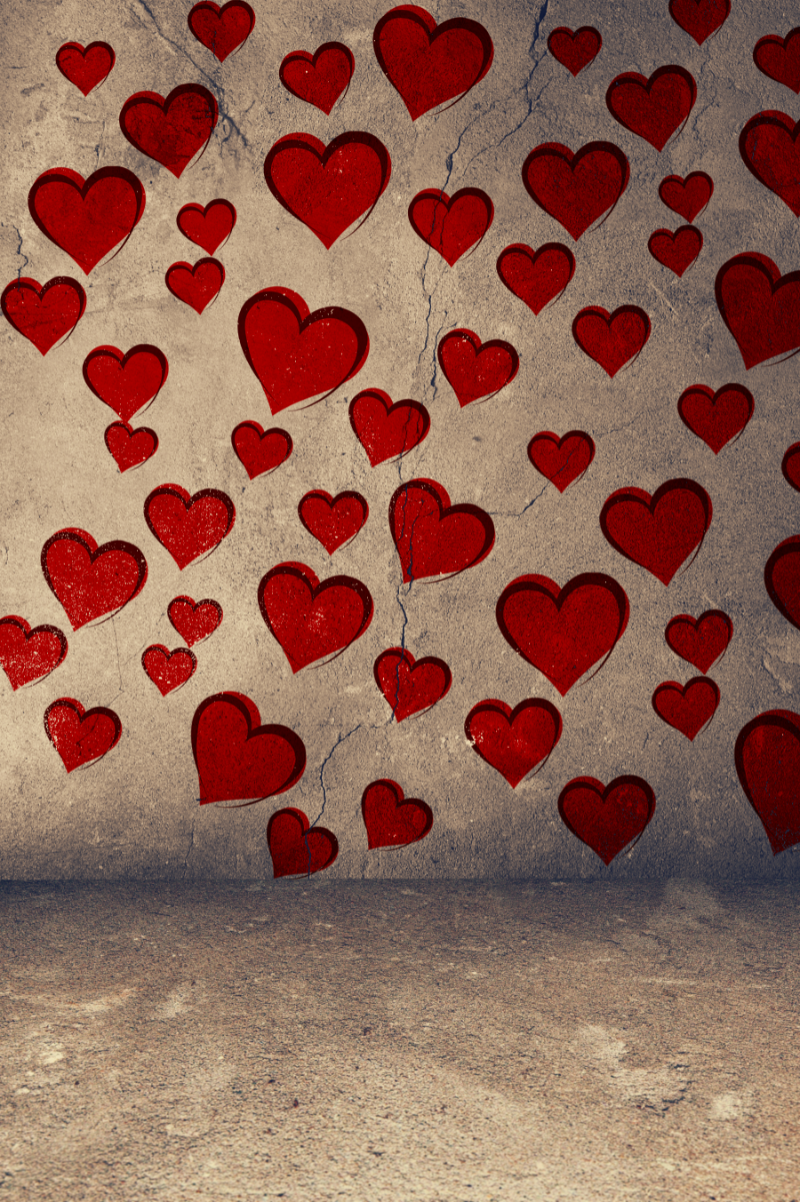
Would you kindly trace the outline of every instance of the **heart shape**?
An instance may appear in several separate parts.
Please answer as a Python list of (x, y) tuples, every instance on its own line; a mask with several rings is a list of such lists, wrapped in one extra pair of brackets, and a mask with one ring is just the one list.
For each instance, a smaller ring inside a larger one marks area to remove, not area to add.
[(449, 692), (452, 682), (452, 675), (448, 665), (441, 659), (429, 656), (418, 660), (407, 650), (401, 647), (392, 647), (381, 653), (375, 661), (373, 672), (377, 686), (392, 709), (392, 715), (398, 723), (415, 714), (420, 714), (430, 709)]
[(779, 355), (790, 357), (800, 351), (800, 270), (781, 276), (776, 264), (766, 256), (758, 253), (748, 253), (735, 256), (721, 266), (715, 281), (715, 295), (722, 319), (737, 343), (747, 370)]
[(479, 399), (488, 400), (514, 379), (519, 369), (519, 355), (510, 343), (500, 340), (493, 340), (482, 344), (477, 334), (467, 329), (453, 329), (440, 340), (437, 353), (439, 365), (455, 393), (462, 408)]
[(632, 305), (622, 305), (611, 313), (599, 306), (590, 306), (579, 311), (572, 324), (572, 332), (575, 341), (584, 352), (602, 367), (609, 377), (613, 378), (621, 368), (630, 364), (636, 359), (650, 337), (651, 325), (649, 317), (642, 308)]
[(412, 199), (408, 211), (409, 221), (416, 234), (452, 267), (467, 251), (476, 249), (491, 225), (494, 217), (494, 206), (489, 196), (479, 188), (463, 188), (449, 197), (443, 190), (427, 189), (420, 192)]
[(558, 27), (550, 33), (547, 44), (550, 51), (560, 64), (566, 67), (574, 77), (594, 60), (602, 46), (602, 37), (596, 28), (583, 26), (574, 31), (566, 27)]
[(62, 697), (51, 703), (44, 713), (44, 725), (46, 733), (59, 755), (68, 774), (78, 768), (103, 758), (119, 741), (122, 731), (120, 719), (115, 712), (105, 707), (95, 707), (87, 711), (77, 699)]
[(575, 257), (567, 247), (558, 243), (545, 243), (535, 251), (527, 244), (512, 244), (501, 251), (496, 266), (498, 275), (507, 288), (527, 305), (537, 317), (545, 306), (562, 294), (575, 273)]
[(139, 427), (135, 430), (126, 422), (116, 422), (107, 427), (104, 436), (106, 447), (113, 457), (121, 473), (137, 467), (152, 458), (158, 448), (159, 441), (156, 432), (148, 427)]
[(404, 583), (428, 577), (448, 578), (478, 564), (488, 556), (494, 546), (495, 530), (490, 516), (477, 506), (469, 504), (451, 506), (449, 496), (443, 486), (434, 480), (418, 478), (400, 486), (392, 496), (389, 509), (390, 532), (400, 558)]
[(44, 678), (63, 662), (68, 650), (68, 642), (62, 631), (51, 625), (41, 625), (32, 629), (25, 619), (16, 615), (9, 615), (0, 619), (0, 666), (5, 672), (14, 691), (21, 687)]
[(522, 178), (526, 190), (536, 204), (563, 226), (576, 241), (602, 217), (604, 221), (609, 217), (628, 184), (630, 173), (629, 160), (618, 147), (607, 141), (595, 141), (587, 144), (574, 153), (565, 145), (554, 142), (544, 143), (533, 149), (523, 163)]
[(197, 666), (197, 659), (193, 652), (183, 647), (170, 652), (166, 646), (160, 644), (149, 646), (142, 655), (142, 665), (147, 675), (163, 696), (184, 685), (193, 676)]
[(179, 485), (170, 483), (158, 487), (151, 491), (144, 503), (144, 516), (151, 533), (171, 555), (181, 571), (191, 563), (213, 552), (233, 529), (236, 516), (235, 506), (226, 493), (213, 489), (199, 490), (193, 496)]
[(315, 826), (310, 829), (307, 816), (298, 808), (288, 807), (274, 813), (267, 824), (267, 841), (273, 864), (273, 877), (313, 873), (330, 867), (338, 856), (338, 842), (330, 830)]
[(788, 207), (796, 217), (800, 217), (800, 122), (795, 123), (792, 117), (780, 111), (767, 110), (757, 114), (746, 123), (739, 137), (739, 149), (744, 164), (760, 183), (776, 194)]
[(696, 620), (691, 615), (685, 614), (678, 615), (669, 621), (665, 631), (666, 642), (675, 653), (696, 667), (705, 675), (713, 665), (727, 649), (733, 634), (733, 625), (729, 616), (720, 610), (707, 610)]
[(278, 565), (266, 573), (258, 586), (258, 598), (261, 614), (269, 630), (281, 647), (294, 674), (315, 661), (324, 659), (329, 662), (341, 654), (366, 631), (372, 619), (374, 608), (370, 592), (359, 580), (343, 575), (334, 576), (321, 583), (309, 567), (303, 564), (287, 562)]
[(298, 505), (298, 514), (302, 524), (314, 538), (318, 540), (330, 555), (355, 537), (363, 527), (368, 517), (369, 509), (366, 499), (359, 493), (346, 490), (335, 497), (323, 490), (314, 490), (304, 495)]
[(788, 87), (796, 93), (800, 95), (800, 27), (794, 27), (783, 39), (778, 35), (768, 35), (758, 40), (753, 52), (753, 59), (758, 69), (770, 78)]
[(751, 392), (743, 386), (733, 383), (722, 386), (715, 392), (705, 385), (694, 385), (683, 392), (678, 402), (678, 412), (682, 421), (690, 431), (703, 440), (716, 455), (722, 448), (741, 434), (754, 413), (754, 400)]
[(547, 431), (540, 432), (533, 437), (528, 445), (528, 456), (533, 466), (563, 494), (566, 488), (584, 474), (593, 460), (595, 453), (595, 444), (589, 435), (582, 431), (572, 430), (560, 437), (554, 433)]
[(684, 218), (686, 222), (692, 223), (707, 205), (714, 191), (713, 181), (707, 173), (696, 171), (688, 174), (685, 179), (677, 175), (669, 175), (660, 182), (658, 193), (660, 198), (666, 206)]
[(217, 296), (225, 280), (225, 269), (219, 261), (213, 258), (203, 258), (193, 265), (184, 261), (172, 264), (165, 274), (166, 287), (175, 297), (191, 307), (200, 315)]
[(600, 525), (606, 540), (623, 556), (642, 567), (668, 586), (676, 573), (689, 557), (688, 568), (698, 553), (711, 522), (713, 510), (711, 500), (706, 491), (694, 481), (681, 478), (666, 481), (652, 495), (638, 488), (624, 488), (617, 490), (607, 498), (600, 515)]
[(202, 0), (193, 6), (187, 17), (188, 27), (197, 40), (206, 48), (210, 50), (220, 62), (224, 62), (227, 57), (242, 46), (251, 33), (255, 23), (255, 14), (250, 5), (241, 0), (230, 0), (221, 7), (212, 0)]
[(480, 702), (470, 710), (465, 722), (465, 732), (467, 740), (480, 757), (503, 776), (514, 789), (536, 766), (543, 767), (560, 738), (562, 731), (561, 714), (551, 702), (540, 699), (525, 699), (513, 709), (505, 702), (495, 699), (488, 699)]
[(691, 225), (684, 225), (674, 232), (668, 229), (657, 229), (648, 239), (648, 249), (653, 258), (681, 277), (697, 258), (703, 246), (703, 236), (700, 230)]
[(636, 72), (625, 72), (613, 79), (606, 93), (606, 104), (612, 116), (626, 128), (649, 143), (660, 153), (676, 131), (683, 127), (695, 103), (697, 90), (694, 78), (685, 68), (675, 65), (669, 65), (656, 69), (648, 79)]
[(246, 470), (250, 480), (274, 470), (289, 458), (293, 449), (293, 442), (288, 432), (274, 427), (264, 431), (259, 423), (252, 421), (245, 421), (236, 426), (232, 433), (231, 438), (234, 451)]
[(83, 363), (83, 378), (95, 396), (112, 409), (124, 424), (155, 400), (167, 378), (169, 369), (167, 358), (159, 348), (149, 344), (137, 344), (125, 354), (118, 348), (108, 345), (97, 347), (90, 351)]
[(183, 235), (206, 251), (210, 257), (227, 241), (236, 223), (237, 213), (233, 204), (226, 199), (218, 198), (211, 201), (204, 207), (196, 203), (187, 204), (180, 209), (176, 219), (178, 228)]
[(698, 45), (702, 45), (707, 38), (718, 30), (727, 18), (731, 9), (731, 0), (670, 0), (669, 11), (672, 18), (683, 30), (689, 34)]
[(13, 328), (32, 343), (41, 354), (45, 355), (61, 340), (69, 336), (85, 311), (86, 295), (81, 285), (71, 277), (55, 277), (42, 286), (34, 278), (20, 277), (6, 286), (0, 298), (0, 309)]
[(124, 136), (138, 151), (157, 162), (178, 179), (197, 153), (204, 151), (218, 120), (218, 105), (212, 93), (202, 85), (189, 83), (174, 88), (166, 98), (157, 93), (146, 91), (134, 94), (126, 100), (120, 113), (119, 123)]
[(66, 528), (57, 532), (46, 541), (41, 551), (41, 563), (46, 582), (64, 609), (74, 631), (98, 618), (112, 617), (140, 593), (147, 579), (148, 569), (145, 557), (137, 547), (123, 540), (110, 541), (99, 546), (89, 532), (76, 528)]
[(181, 595), (170, 602), (167, 611), (168, 619), (175, 629), (190, 647), (207, 638), (219, 627), (223, 618), (223, 610), (219, 603), (211, 599), (205, 599), (195, 603), (190, 596)]
[(279, 77), (284, 87), (296, 97), (315, 106), (328, 116), (340, 97), (346, 94), (355, 66), (354, 57), (348, 47), (338, 42), (326, 42), (319, 47), (313, 56), (308, 52), (299, 50), (287, 54), (282, 61), (279, 70)]
[(393, 403), (387, 393), (375, 389), (362, 391), (354, 397), (349, 407), (350, 424), (358, 440), (364, 448), (372, 467), (385, 462), (396, 462), (426, 438), (430, 428), (430, 417), (426, 406), (413, 400), (404, 400)]
[(65, 43), (58, 49), (55, 60), (57, 68), (66, 79), (77, 87), (85, 97), (108, 77), (115, 63), (115, 52), (107, 42), (95, 41), (84, 48), (82, 44), (74, 42)]
[(657, 715), (669, 725), (693, 741), (700, 732), (713, 717), (720, 702), (720, 691), (714, 681), (704, 676), (692, 678), (684, 687), (674, 681), (663, 682), (655, 690), (652, 697), (652, 706)]
[(781, 466), (782, 474), (791, 487), (797, 491), (800, 491), (800, 441), (789, 446), (784, 454)]
[(766, 832), (774, 856), (800, 841), (800, 715), (788, 710), (770, 710), (760, 714), (743, 727), (736, 740), (734, 756), (737, 773), (745, 795), (758, 816)]
[(196, 709), (191, 726), (191, 746), (198, 774), (201, 805), (221, 801), (243, 800), (248, 805), (289, 790), (301, 779), (306, 766), (306, 752), (302, 739), (290, 729), (281, 725), (261, 725), (259, 710), (247, 696), (236, 692), (221, 692), (206, 698)]
[(774, 549), (765, 566), (764, 577), (767, 592), (778, 611), (796, 628), (800, 629), (800, 535), (786, 538)]
[(39, 176), (29, 190), (28, 207), (34, 223), (47, 238), (69, 255), (87, 275), (117, 246), (114, 258), (123, 247), (143, 215), (146, 199), (144, 187), (132, 172), (122, 167), (109, 166), (97, 170), (85, 180), (80, 174), (65, 168), (48, 169)]
[(361, 804), (362, 816), (367, 832), (369, 850), (381, 847), (406, 846), (423, 838), (431, 831), (433, 823), (433, 814), (430, 806), (418, 799), (405, 799), (403, 790), (397, 782), (386, 779), (373, 781), (363, 792)]
[(572, 834), (592, 849), (607, 866), (635, 836), (640, 836), (653, 817), (656, 803), (654, 792), (647, 782), (638, 776), (623, 775), (614, 779), (604, 788), (601, 781), (587, 776), (574, 778), (563, 788), (558, 801), (558, 809), (562, 820)]

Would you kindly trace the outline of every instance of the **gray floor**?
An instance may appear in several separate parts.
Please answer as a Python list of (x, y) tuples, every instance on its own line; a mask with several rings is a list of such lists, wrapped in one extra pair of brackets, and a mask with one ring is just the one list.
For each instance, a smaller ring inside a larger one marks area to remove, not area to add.
[(800, 1121), (797, 995), (800, 887), (750, 884), (721, 888), (686, 880), (641, 884), (323, 882), (311, 877), (252, 885), (0, 884), (1, 1036), (0, 1196), (35, 1202), (117, 1202), (284, 1198), (299, 1202), (519, 1202), (634, 1199), (638, 1202), (800, 1202)]

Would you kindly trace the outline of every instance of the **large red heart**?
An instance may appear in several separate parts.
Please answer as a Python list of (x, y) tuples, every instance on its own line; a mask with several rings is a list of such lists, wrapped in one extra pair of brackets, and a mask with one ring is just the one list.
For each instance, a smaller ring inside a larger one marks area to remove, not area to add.
[(420, 192), (412, 199), (408, 211), (409, 220), (414, 230), (422, 240), (444, 258), (451, 267), (468, 251), (477, 247), (492, 224), (494, 213), (494, 206), (489, 196), (479, 188), (463, 188), (449, 197), (445, 192), (438, 189), (427, 189)]
[(800, 715), (788, 710), (770, 710), (760, 714), (745, 725), (737, 737), (734, 756), (737, 773), (746, 796), (762, 823), (774, 855), (800, 842)]
[(198, 152), (205, 149), (218, 119), (218, 105), (211, 92), (200, 84), (184, 84), (173, 89), (166, 98), (157, 93), (146, 91), (134, 94), (123, 105), (119, 119), (121, 130), (128, 141), (139, 151), (164, 166), (178, 179)]
[(800, 629), (800, 535), (790, 537), (784, 540), (774, 549), (765, 566), (764, 577), (766, 588), (771, 600), (779, 611), (793, 626)]
[(105, 707), (95, 707), (86, 711), (80, 702), (73, 698), (63, 697), (51, 703), (44, 713), (44, 724), (46, 733), (59, 755), (68, 773), (86, 764), (98, 761), (119, 742), (122, 731), (120, 719), (115, 712)]
[(233, 527), (236, 515), (235, 506), (226, 493), (213, 489), (199, 490), (193, 496), (179, 485), (171, 483), (162, 485), (151, 491), (144, 503), (144, 517), (151, 532), (170, 554), (181, 570), (202, 556), (206, 556), (218, 547)]
[(229, 237), (236, 223), (237, 215), (234, 205), (226, 199), (216, 198), (203, 207), (196, 203), (185, 204), (179, 211), (177, 217), (177, 225), (182, 234), (194, 243), (204, 249), (209, 256), (213, 256), (216, 252)]
[(190, 647), (207, 638), (219, 627), (223, 618), (223, 610), (219, 603), (211, 599), (205, 599), (195, 603), (191, 597), (183, 595), (173, 599), (168, 606), (167, 615), (170, 622), (176, 630)]
[(64, 609), (74, 631), (98, 618), (112, 617), (140, 593), (147, 579), (148, 569), (145, 557), (137, 547), (123, 540), (117, 540), (98, 545), (89, 532), (76, 528), (65, 528), (51, 536), (42, 547), (41, 563), (46, 582)]
[(560, 439), (555, 433), (544, 431), (534, 435), (528, 446), (528, 456), (533, 466), (563, 493), (565, 489), (585, 472), (593, 460), (595, 453), (595, 444), (589, 435), (582, 431), (573, 430), (563, 435)]
[(788, 447), (783, 457), (781, 465), (781, 470), (784, 477), (791, 487), (797, 491), (800, 491), (800, 442), (796, 442)]
[(363, 792), (361, 804), (362, 816), (367, 832), (369, 849), (394, 846), (405, 846), (423, 838), (432, 830), (433, 814), (429, 805), (418, 799), (405, 799), (403, 790), (397, 782), (386, 779), (373, 781)]
[(373, 37), (374, 50), (380, 67), (399, 94), (413, 121), (446, 101), (455, 103), (469, 92), (489, 72), (494, 52), (492, 40), (483, 25), (465, 18), (454, 18), (439, 25), (427, 11), (415, 5), (400, 5), (386, 13), (376, 24)]
[(519, 369), (519, 355), (510, 343), (500, 340), (493, 340), (482, 344), (477, 334), (467, 329), (455, 329), (448, 332), (439, 342), (437, 356), (440, 367), (455, 393), (462, 408), (481, 398), (488, 400), (514, 379)]
[(657, 261), (681, 277), (697, 258), (703, 246), (703, 236), (701, 231), (692, 225), (684, 225), (674, 232), (668, 229), (657, 229), (648, 239), (648, 251)]
[(239, 340), (247, 361), (263, 388), (273, 415), (286, 408), (313, 397), (323, 400), (362, 368), (369, 354), (369, 336), (363, 323), (353, 312), (337, 307), (327, 307), (310, 312), (301, 295), (284, 288), (263, 289), (247, 300), (240, 313), (238, 324)]
[(122, 248), (143, 215), (146, 199), (144, 186), (132, 172), (122, 167), (109, 166), (97, 170), (85, 180), (79, 173), (65, 168), (48, 169), (39, 176), (29, 190), (28, 207), (34, 222), (44, 235), (73, 259), (87, 275), (115, 247)]
[(201, 805), (221, 801), (242, 800), (250, 804), (289, 790), (301, 779), (306, 766), (306, 753), (303, 740), (290, 729), (281, 725), (261, 725), (260, 714), (254, 703), (243, 694), (227, 691), (212, 695), (201, 702), (194, 714), (191, 730), (191, 746), (198, 774)]
[(661, 181), (658, 191), (659, 197), (666, 206), (684, 218), (687, 222), (692, 223), (705, 208), (709, 202), (714, 190), (713, 180), (706, 172), (695, 171), (688, 174), (685, 179), (677, 175), (669, 175)]
[(623, 775), (614, 779), (604, 788), (601, 781), (587, 776), (575, 778), (566, 785), (559, 796), (558, 809), (563, 822), (572, 833), (595, 852), (607, 866), (635, 836), (640, 836), (653, 817), (656, 801), (653, 790), (644, 779), (631, 775)]
[(685, 390), (678, 401), (678, 412), (682, 422), (717, 454), (726, 445), (741, 434), (754, 413), (754, 399), (751, 392), (742, 385), (733, 383), (722, 386), (714, 393), (708, 386), (697, 384)]
[(795, 27), (783, 39), (778, 35), (768, 35), (758, 40), (753, 52), (753, 59), (757, 68), (770, 78), (788, 87), (796, 93), (800, 94), (800, 27)]
[(55, 61), (58, 69), (67, 80), (75, 85), (86, 97), (92, 90), (106, 79), (115, 64), (115, 52), (107, 42), (95, 41), (84, 47), (81, 43), (71, 42), (63, 44), (57, 52)]
[(339, 98), (346, 93), (354, 71), (354, 57), (348, 47), (338, 42), (326, 42), (319, 47), (313, 56), (307, 51), (297, 51), (287, 54), (282, 61), (279, 70), (279, 77), (284, 87), (298, 98), (315, 106), (328, 115)]
[(536, 204), (563, 226), (576, 241), (601, 217), (607, 220), (629, 182), (630, 170), (628, 159), (618, 147), (607, 141), (595, 141), (587, 144), (574, 153), (565, 145), (553, 142), (541, 144), (530, 152), (523, 165), (522, 177), (525, 188)]
[(580, 348), (613, 378), (621, 368), (635, 360), (650, 337), (651, 325), (649, 317), (643, 309), (634, 305), (619, 306), (612, 314), (600, 306), (590, 306), (579, 311), (572, 324), (573, 337)]
[(691, 554), (687, 569), (699, 551), (712, 519), (712, 502), (706, 491), (694, 481), (681, 478), (666, 481), (652, 495), (638, 488), (622, 488), (611, 494), (604, 503), (600, 516), (600, 523), (604, 536), (619, 553), (651, 573), (666, 586)]
[(225, 280), (225, 268), (219, 261), (213, 258), (203, 258), (193, 265), (184, 261), (172, 264), (165, 274), (166, 287), (175, 297), (191, 307), (199, 314), (216, 298)]
[(560, 738), (562, 730), (561, 714), (551, 702), (540, 699), (525, 699), (513, 709), (502, 700), (486, 699), (472, 708), (465, 721), (465, 733), (468, 741), (478, 755), (501, 774), (514, 789), (536, 766), (543, 767)]
[(391, 175), (391, 160), (387, 149), (374, 135), (363, 132), (347, 132), (329, 142), (328, 146), (310, 134), (296, 133), (284, 136), (275, 143), (265, 158), (264, 173), (268, 188), (280, 205), (310, 229), (327, 249), (360, 218), (359, 228), (368, 218), (387, 186)]
[(567, 27), (558, 27), (549, 34), (547, 45), (554, 57), (576, 77), (583, 69), (593, 61), (602, 46), (602, 37), (596, 28), (584, 26), (573, 31)]
[(691, 615), (685, 614), (678, 615), (670, 620), (665, 630), (665, 638), (667, 643), (676, 654), (696, 667), (705, 675), (725, 651), (732, 637), (733, 625), (729, 616), (720, 610), (707, 610), (696, 620)]
[(713, 717), (720, 702), (720, 691), (714, 681), (704, 676), (692, 678), (683, 686), (674, 681), (663, 682), (655, 690), (652, 697), (652, 705), (654, 710), (661, 719), (692, 741)]
[(579, 574), (561, 588), (548, 577), (532, 574), (516, 578), (502, 592), (496, 605), (496, 618), (501, 632), (511, 647), (550, 681), (563, 697), (590, 668), (596, 666), (593, 676), (602, 668), (625, 630), (629, 615), (629, 603), (626, 593), (616, 581), (602, 573)]
[(230, 0), (221, 7), (210, 0), (202, 0), (189, 11), (187, 22), (191, 32), (203, 46), (210, 50), (220, 62), (224, 62), (226, 58), (247, 40), (255, 24), (255, 14), (250, 5), (241, 0)]
[(607, 106), (613, 117), (633, 133), (641, 137), (661, 152), (669, 139), (686, 121), (696, 100), (697, 90), (695, 80), (688, 70), (680, 66), (668, 65), (655, 70), (648, 80), (640, 73), (626, 72), (613, 79), (606, 93)]
[(430, 417), (426, 406), (413, 400), (404, 400), (392, 403), (390, 396), (381, 390), (364, 390), (355, 396), (349, 407), (349, 417), (351, 426), (358, 440), (364, 448), (372, 467), (385, 462), (396, 462), (425, 439), (430, 429)]
[(443, 486), (434, 480), (420, 478), (401, 485), (392, 496), (389, 509), (390, 531), (400, 558), (405, 583), (427, 577), (445, 577), (455, 575), (482, 562), (494, 547), (495, 531), (490, 515), (472, 503), (451, 506), (449, 496)]
[(757, 114), (749, 120), (742, 130), (739, 139), (740, 154), (745, 165), (760, 183), (776, 194), (788, 207), (796, 217), (800, 217), (800, 122), (795, 123), (792, 117), (780, 111), (767, 110)]
[(0, 666), (5, 672), (14, 691), (21, 687), (44, 678), (63, 662), (68, 650), (68, 642), (62, 631), (51, 625), (41, 625), (32, 629), (25, 619), (16, 615), (9, 615), (0, 619)]
[(496, 267), (499, 277), (508, 289), (526, 304), (537, 317), (545, 306), (562, 294), (575, 273), (575, 257), (567, 247), (558, 243), (545, 243), (535, 251), (527, 244), (513, 244), (505, 248), (498, 257)]
[(142, 653), (142, 667), (163, 696), (184, 685), (195, 673), (197, 666), (197, 659), (193, 652), (185, 648), (180, 648), (170, 652), (166, 646), (160, 644), (150, 646)]
[(298, 505), (298, 513), (301, 522), (311, 535), (321, 543), (330, 555), (355, 537), (365, 525), (369, 512), (368, 503), (362, 495), (353, 491), (342, 492), (335, 497), (323, 490), (314, 490), (304, 495)]
[(373, 672), (377, 686), (392, 709), (392, 715), (398, 723), (413, 715), (427, 711), (448, 693), (452, 683), (452, 675), (448, 665), (440, 658), (428, 656), (418, 660), (407, 650), (401, 647), (392, 647), (381, 653), (375, 661)]
[(234, 451), (246, 470), (250, 480), (274, 470), (289, 458), (292, 452), (293, 442), (288, 432), (274, 427), (264, 431), (262, 426), (254, 421), (245, 421), (236, 426), (232, 433), (231, 438)]
[(55, 277), (42, 286), (34, 278), (20, 277), (6, 286), (0, 298), (0, 308), (12, 327), (30, 341), (43, 356), (55, 345), (69, 335), (78, 323), (86, 308), (86, 295), (81, 285), (71, 277)]
[(106, 447), (114, 458), (121, 473), (139, 466), (150, 459), (158, 449), (159, 440), (155, 431), (148, 427), (138, 427), (135, 431), (128, 423), (116, 422), (107, 427), (104, 436)]
[(316, 826), (309, 828), (308, 818), (301, 810), (288, 806), (272, 815), (267, 825), (267, 841), (273, 865), (273, 875), (275, 879), (286, 875), (310, 874), (328, 868), (338, 857), (338, 841), (330, 830)]
[(700, 45), (712, 34), (716, 32), (728, 17), (731, 7), (731, 0), (669, 0), (669, 11), (674, 21)]
[(258, 587), (259, 608), (266, 625), (281, 647), (294, 674), (315, 661), (324, 659), (328, 662), (339, 655), (365, 632), (371, 622), (374, 610), (371, 593), (359, 580), (343, 575), (333, 576), (321, 583), (310, 568), (300, 563), (287, 562), (278, 565), (265, 574)]
[(782, 276), (776, 264), (766, 256), (758, 253), (747, 253), (734, 256), (721, 267), (715, 280), (715, 294), (720, 314), (738, 346), (747, 370), (779, 355), (790, 357), (800, 351), (800, 270)]
[(128, 423), (133, 416), (154, 401), (167, 378), (169, 368), (167, 358), (159, 348), (149, 344), (140, 344), (133, 347), (125, 354), (117, 348), (109, 345), (97, 347), (90, 351), (83, 363), (83, 377), (90, 390), (116, 413), (123, 423)]

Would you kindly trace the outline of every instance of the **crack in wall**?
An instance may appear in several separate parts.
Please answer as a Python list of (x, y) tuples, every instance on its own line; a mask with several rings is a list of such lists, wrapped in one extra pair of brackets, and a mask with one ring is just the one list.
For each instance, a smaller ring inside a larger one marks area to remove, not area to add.
[(362, 722), (343, 735), (341, 734), (321, 765), (319, 773), (319, 778), (323, 796), (322, 809), (303, 835), (308, 859), (308, 879), (311, 875), (311, 855), (308, 840), (308, 833), (320, 820), (324, 813), (327, 802), (327, 792), (324, 782), (324, 772), (325, 768), (332, 758), (337, 748), (365, 725)]
[(191, 829), (189, 846), (185, 854), (184, 859), (183, 879), (185, 880), (188, 869), (188, 860), (194, 845), (195, 821), (193, 818)]
[(17, 270), (18, 281), (21, 277), (23, 269), (28, 267), (29, 263), (29, 257), (23, 253), (23, 237), (18, 227), (12, 226), (17, 236), (18, 242), (16, 253), (16, 257), (22, 257), (25, 261), (23, 265)]

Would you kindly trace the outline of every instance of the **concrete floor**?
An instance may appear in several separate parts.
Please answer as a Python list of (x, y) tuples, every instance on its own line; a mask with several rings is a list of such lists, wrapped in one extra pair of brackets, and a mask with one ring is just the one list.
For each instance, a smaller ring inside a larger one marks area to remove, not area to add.
[(800, 887), (747, 884), (721, 888), (683, 879), (645, 884), (322, 882), (311, 876), (250, 885), (8, 883), (0, 887), (0, 1014), (0, 1197), (29, 1202), (181, 1202), (199, 1199), (385, 1202), (612, 1202), (800, 1202), (800, 1101), (798, 995)]

